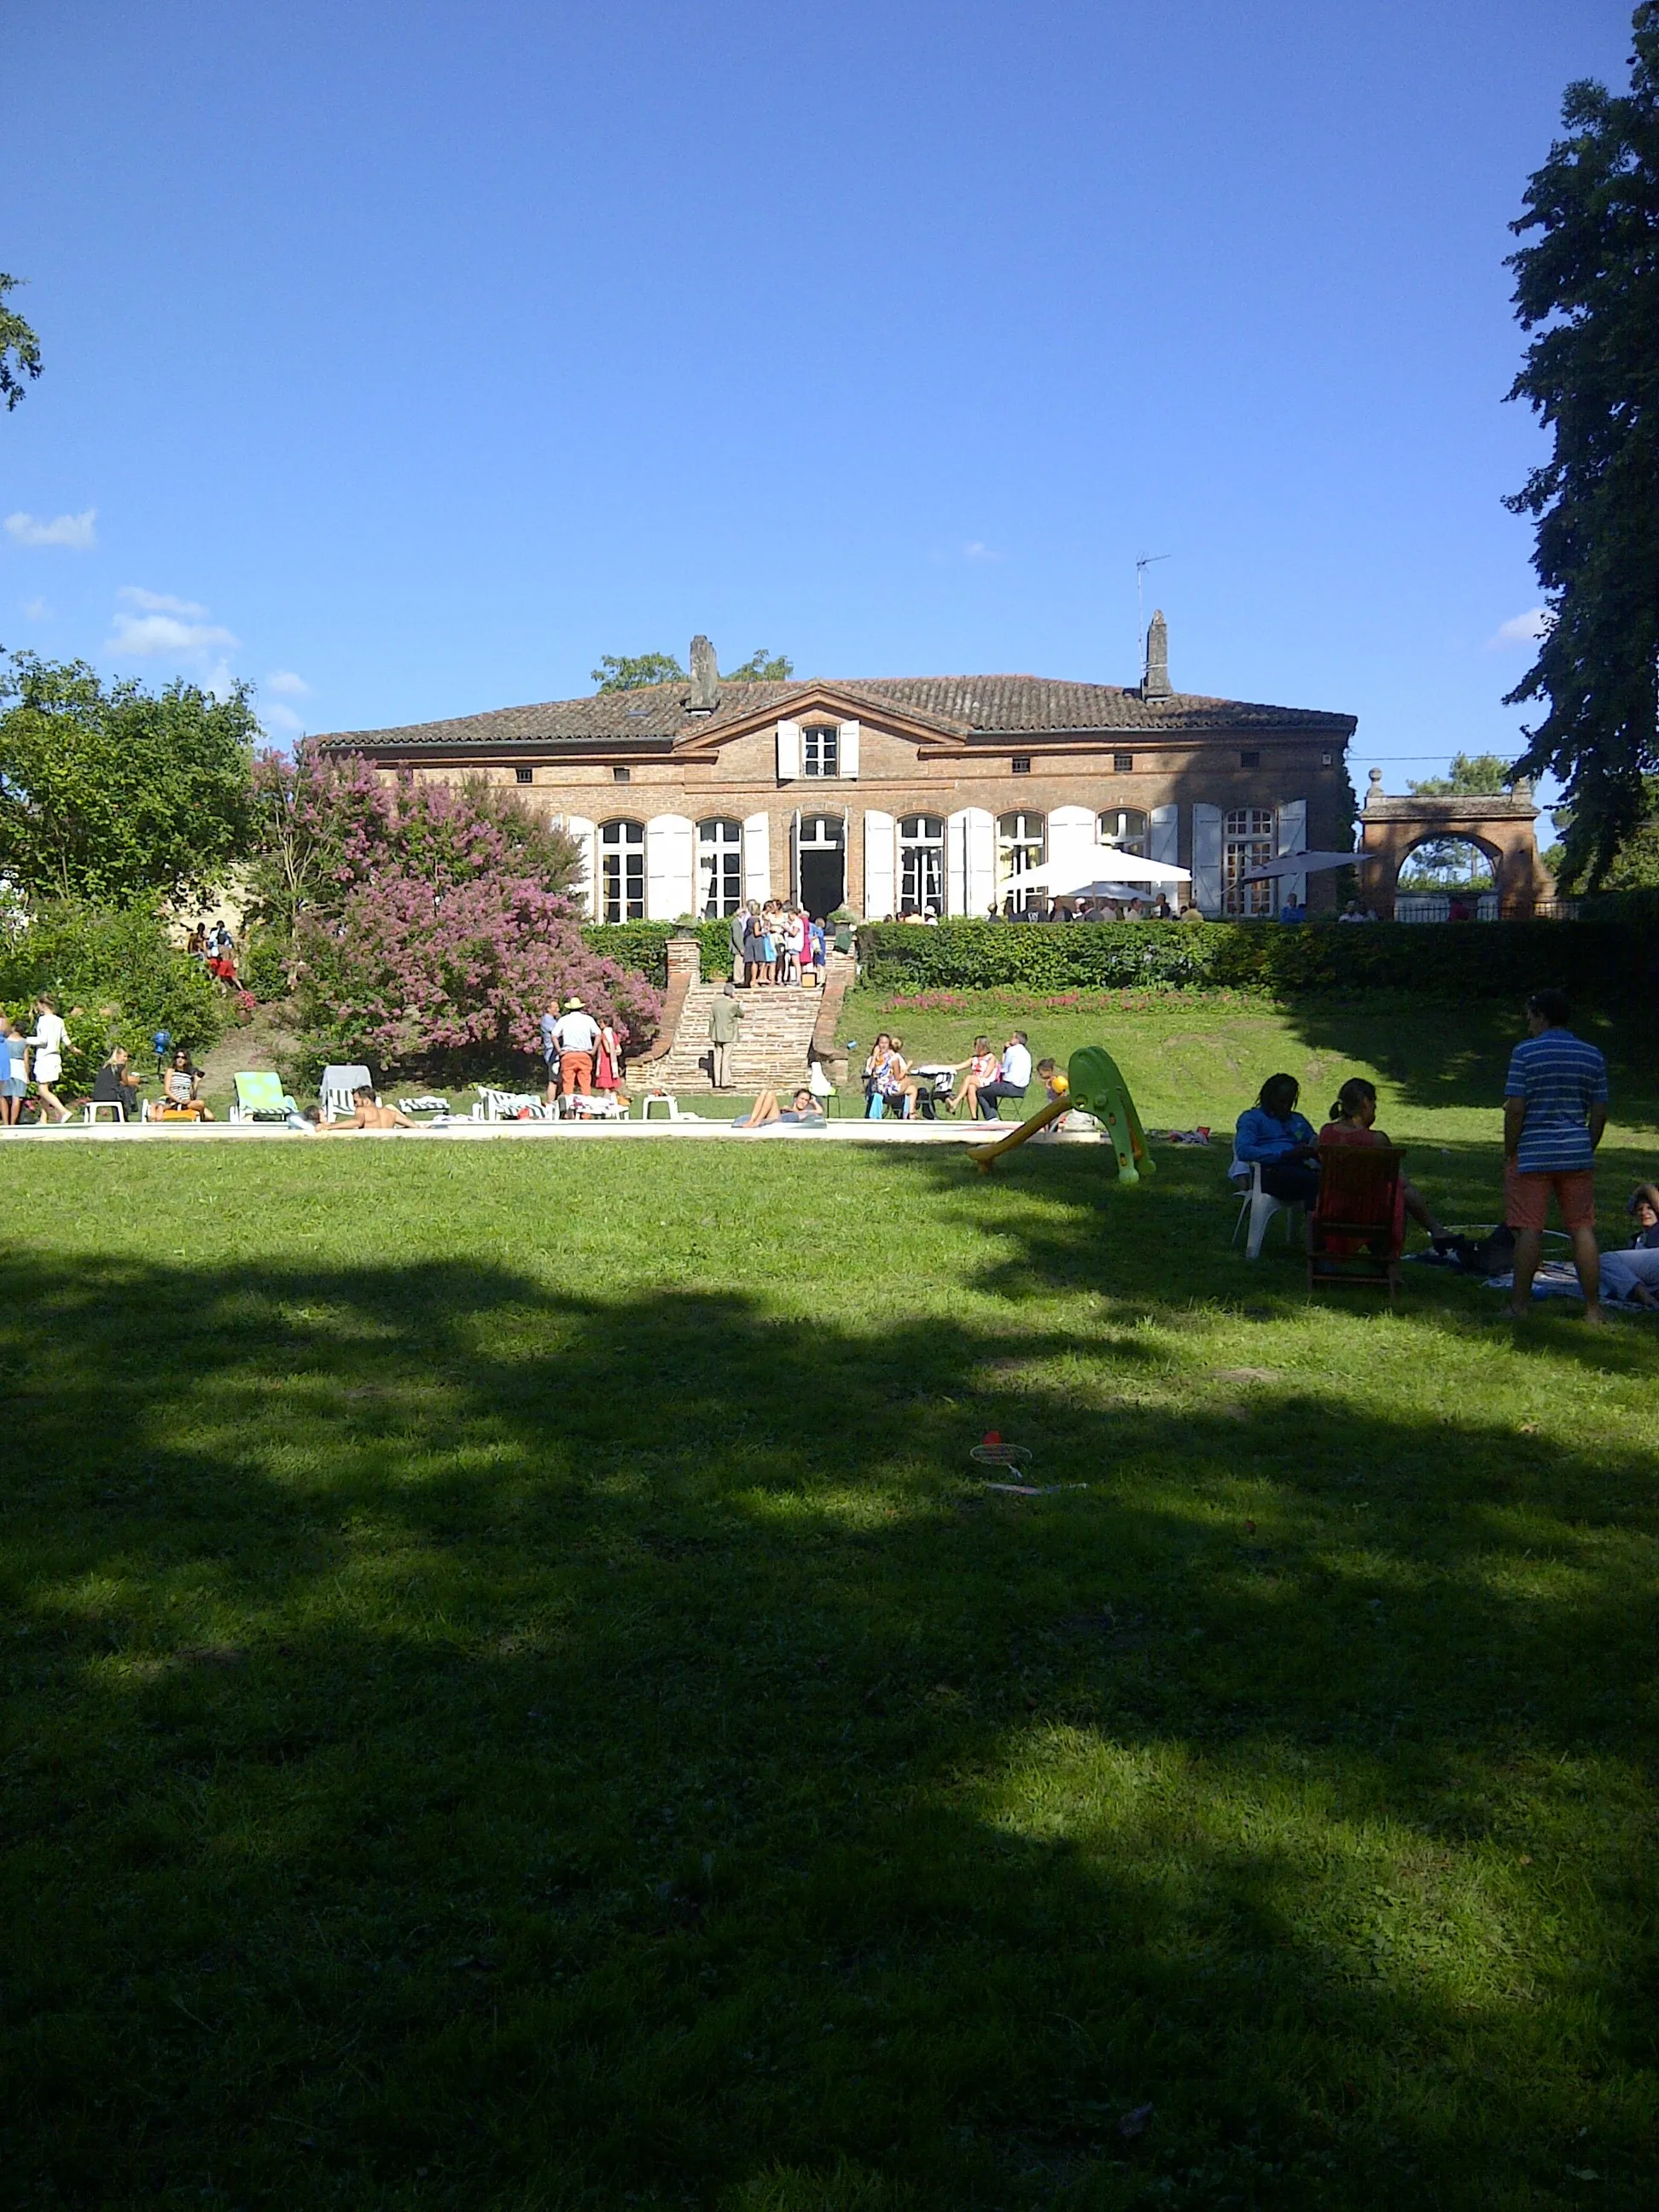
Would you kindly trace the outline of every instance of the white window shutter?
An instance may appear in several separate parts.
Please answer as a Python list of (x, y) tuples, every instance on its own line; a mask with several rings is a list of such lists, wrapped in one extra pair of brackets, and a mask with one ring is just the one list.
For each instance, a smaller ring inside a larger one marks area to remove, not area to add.
[(1155, 861), (1172, 866), (1179, 866), (1178, 808), (1173, 804), (1152, 808), (1149, 817), (1149, 857)]
[(856, 720), (844, 720), (839, 724), (838, 771), (842, 778), (856, 780), (860, 772), (860, 723)]
[(947, 914), (978, 919), (986, 918), (995, 897), (995, 819), (986, 809), (965, 808), (948, 817), (946, 826)]
[[(1277, 814), (1277, 858), (1307, 851), (1307, 800), (1298, 799), (1280, 804)], [(1305, 901), (1307, 879), (1305, 875), (1276, 879), (1281, 902), (1294, 896), (1299, 904)]]
[(646, 826), (647, 919), (668, 922), (693, 913), (695, 897), (694, 869), (695, 827), (689, 819), (673, 815), (652, 817)]
[(866, 919), (879, 921), (895, 912), (896, 821), (890, 814), (869, 809), (864, 815), (864, 884), (863, 912)]
[(1057, 808), (1047, 816), (1047, 862), (1051, 895), (1063, 895), (1097, 879), (1102, 872), (1103, 860), (1097, 840), (1097, 817), (1092, 810), (1073, 805)]
[(958, 916), (969, 912), (966, 902), (968, 823), (968, 810), (963, 810), (948, 816), (945, 825), (945, 915)]
[(801, 735), (799, 724), (794, 720), (781, 720), (776, 726), (776, 770), (779, 781), (796, 781), (801, 775)]
[(996, 897), (996, 838), (994, 817), (987, 810), (974, 808), (966, 810), (966, 848), (967, 857), (964, 911), (969, 917), (984, 918), (989, 914)]
[(744, 893), (749, 901), (763, 902), (771, 896), (769, 852), (769, 817), (763, 812), (744, 818), (742, 838)]
[(1195, 804), (1193, 808), (1193, 899), (1205, 916), (1218, 916), (1222, 911), (1222, 809), (1213, 805)]
[(562, 825), (566, 832), (576, 844), (581, 855), (581, 872), (580, 881), (573, 888), (572, 895), (580, 911), (591, 919), (596, 912), (597, 883), (595, 857), (597, 827), (593, 821), (574, 815), (564, 817)]

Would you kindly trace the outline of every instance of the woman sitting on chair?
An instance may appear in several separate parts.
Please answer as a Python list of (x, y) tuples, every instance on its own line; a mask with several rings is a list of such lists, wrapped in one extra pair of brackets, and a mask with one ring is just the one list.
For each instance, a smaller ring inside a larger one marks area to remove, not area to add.
[(1318, 1142), (1311, 1125), (1297, 1110), (1300, 1085), (1289, 1073), (1275, 1073), (1262, 1085), (1256, 1104), (1239, 1116), (1235, 1139), (1235, 1158), (1243, 1164), (1260, 1164), (1262, 1190), (1283, 1203), (1312, 1207), (1316, 1201), (1319, 1189), (1317, 1159)]
[(164, 1077), (161, 1118), (166, 1120), (184, 1119), (211, 1122), (215, 1117), (200, 1097), (201, 1071), (193, 1066), (187, 1050), (181, 1046), (174, 1050), (172, 1066)]
[[(1365, 1079), (1353, 1078), (1345, 1082), (1330, 1109), (1329, 1120), (1319, 1133), (1320, 1146), (1340, 1145), (1389, 1146), (1390, 1139), (1375, 1127), (1377, 1108), (1376, 1087)], [(1432, 1239), (1443, 1239), (1446, 1233), (1415, 1188), (1401, 1176), (1400, 1185), (1400, 1217), (1396, 1220), (1396, 1244), (1403, 1236), (1403, 1216), (1407, 1214), (1424, 1226)]]

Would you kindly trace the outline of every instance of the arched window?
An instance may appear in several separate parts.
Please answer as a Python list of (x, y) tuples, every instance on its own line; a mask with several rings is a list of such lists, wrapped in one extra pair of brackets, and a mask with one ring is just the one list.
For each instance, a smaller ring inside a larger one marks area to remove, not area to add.
[(600, 856), (600, 919), (611, 923), (644, 919), (646, 895), (645, 834), (643, 824), (632, 819), (615, 819), (600, 824), (599, 836)]
[(1013, 888), (1012, 879), (1023, 872), (1042, 866), (1046, 857), (1046, 817), (1042, 812), (1023, 811), (1001, 815), (997, 823), (998, 842), (997, 892), (1000, 902), (1009, 891), (1024, 907), (1041, 906), (1047, 893), (1036, 888), (1023, 892)]
[(1099, 814), (1097, 826), (1099, 840), (1103, 845), (1143, 857), (1147, 857), (1148, 817), (1145, 811), (1133, 809), (1110, 809)]
[(1272, 808), (1249, 807), (1230, 810), (1224, 817), (1223, 858), (1224, 912), (1229, 916), (1245, 917), (1273, 914), (1274, 883), (1273, 879), (1248, 884), (1241, 880), (1249, 871), (1268, 865), (1273, 859), (1275, 815)]
[(742, 902), (742, 833), (739, 821), (730, 818), (715, 818), (697, 824), (698, 910), (704, 918), (718, 918), (735, 914)]
[(926, 913), (931, 910), (942, 915), (945, 908), (945, 824), (943, 817), (914, 814), (899, 821), (900, 912)]

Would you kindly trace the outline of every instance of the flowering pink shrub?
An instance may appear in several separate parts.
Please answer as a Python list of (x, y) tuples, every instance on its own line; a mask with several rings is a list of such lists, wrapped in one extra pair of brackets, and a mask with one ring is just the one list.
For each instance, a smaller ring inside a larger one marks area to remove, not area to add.
[(578, 994), (598, 1019), (613, 1021), (627, 1048), (636, 1049), (654, 1033), (661, 998), (645, 978), (596, 956), (585, 943), (571, 901), (532, 871), (541, 853), (521, 823), (504, 820), (470, 793), (439, 784), (386, 786), (362, 761), (309, 776), (300, 803), (325, 879), (297, 923), (297, 982), (308, 1024), (383, 1066), (459, 1056), (476, 1060), (538, 1050), (539, 1016), (550, 1004)]

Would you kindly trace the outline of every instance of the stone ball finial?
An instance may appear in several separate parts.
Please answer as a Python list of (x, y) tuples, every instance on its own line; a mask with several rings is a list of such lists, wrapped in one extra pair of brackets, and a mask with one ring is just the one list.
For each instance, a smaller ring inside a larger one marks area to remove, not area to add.
[(1369, 772), (1369, 784), (1364, 803), (1368, 805), (1373, 798), (1380, 799), (1384, 795), (1382, 790), (1382, 775), (1381, 768), (1373, 766)]

